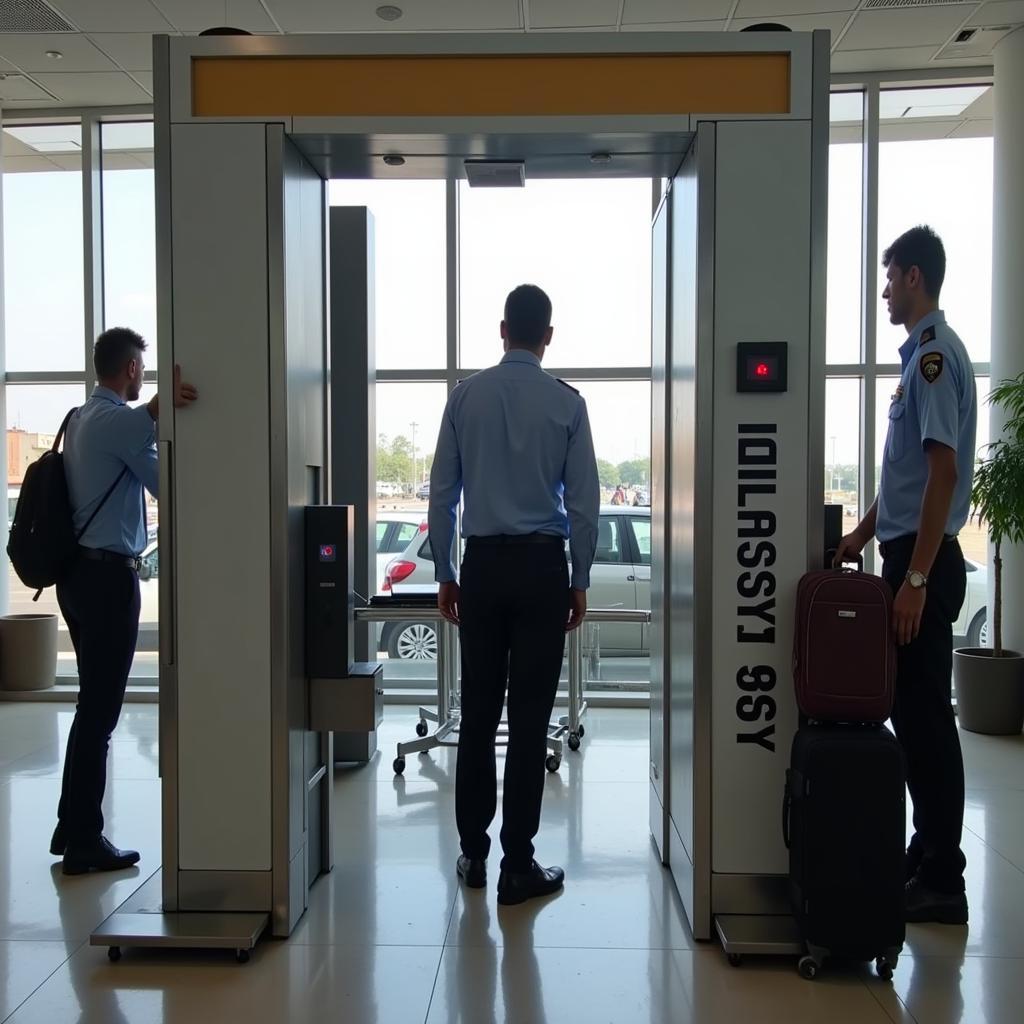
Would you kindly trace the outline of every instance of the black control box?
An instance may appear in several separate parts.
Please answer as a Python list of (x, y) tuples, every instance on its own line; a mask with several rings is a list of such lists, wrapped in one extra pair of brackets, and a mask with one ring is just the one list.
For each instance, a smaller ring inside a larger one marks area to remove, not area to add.
[(783, 342), (751, 343), (744, 342), (737, 345), (737, 393), (777, 393), (786, 392), (788, 388), (788, 344)]
[(354, 653), (354, 601), (353, 578), (354, 510), (351, 506), (306, 506), (305, 511), (305, 570), (306, 676), (310, 678), (335, 679), (349, 677)]

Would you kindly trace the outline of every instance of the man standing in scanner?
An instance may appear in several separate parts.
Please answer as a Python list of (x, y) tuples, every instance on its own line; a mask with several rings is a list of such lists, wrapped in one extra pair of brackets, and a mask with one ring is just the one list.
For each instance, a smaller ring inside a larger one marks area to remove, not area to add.
[[(506, 906), (559, 891), (565, 880), (561, 867), (543, 868), (533, 858), (544, 787), (547, 732), (563, 660), (566, 634), (583, 623), (598, 533), (600, 488), (586, 404), (577, 391), (543, 371), (540, 365), (552, 338), (550, 299), (538, 286), (522, 284), (508, 295), (500, 328), (506, 354), (500, 363), (463, 381), (450, 395), (443, 417), (431, 477), (429, 528), (442, 616), (460, 627), (462, 658), (461, 716), (456, 785), (456, 812), (462, 852), (456, 870), (470, 888), (484, 888), (497, 789), (495, 741), (507, 690), (509, 735), (504, 778), (501, 870), (497, 901)], [(457, 506), (464, 491), (465, 552), (458, 583), (453, 558)], [(571, 579), (564, 552), (569, 539)]]

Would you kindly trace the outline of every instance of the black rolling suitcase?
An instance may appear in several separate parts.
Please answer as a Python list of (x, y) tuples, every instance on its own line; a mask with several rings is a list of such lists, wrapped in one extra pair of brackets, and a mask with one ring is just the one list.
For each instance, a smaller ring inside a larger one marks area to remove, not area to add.
[(815, 725), (801, 727), (795, 735), (787, 778), (783, 826), (790, 855), (790, 890), (793, 910), (809, 953), (799, 963), (800, 975), (813, 979), (827, 956), (875, 963), (880, 977), (891, 978), (905, 939), (904, 902), (905, 866), (905, 770), (902, 750), (892, 733), (882, 725), (849, 726)]

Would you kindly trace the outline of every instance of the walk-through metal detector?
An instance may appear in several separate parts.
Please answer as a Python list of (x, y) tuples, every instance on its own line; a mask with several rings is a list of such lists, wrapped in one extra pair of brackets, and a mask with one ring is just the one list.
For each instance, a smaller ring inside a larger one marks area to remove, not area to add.
[[(676, 881), (696, 938), (710, 939), (717, 919), (728, 949), (746, 951), (767, 923), (784, 921), (786, 860), (779, 823), (784, 771), (796, 718), (788, 671), (796, 579), (820, 558), (829, 49), (827, 33), (158, 38), (155, 51), (161, 497), (160, 736), (163, 817), (162, 905), (146, 926), (122, 919), (120, 930), (159, 933), (160, 944), (250, 944), (269, 919), (273, 935), (288, 936), (307, 906), (309, 886), (330, 864), (330, 738), (313, 727), (304, 659), (303, 508), (336, 499), (342, 482), (331, 480), (331, 439), (345, 436), (356, 454), (372, 446), (372, 399), (356, 400), (372, 383), (372, 303), (364, 270), (373, 247), (368, 222), (353, 220), (354, 330), (329, 330), (326, 280), (342, 254), (328, 233), (325, 182), (333, 177), (462, 177), (468, 161), (525, 161), (526, 177), (659, 176), (668, 182), (653, 224), (653, 612), (650, 831)], [(349, 479), (360, 565), (372, 558), (370, 481)], [(172, 412), (172, 368), (178, 362), (203, 389), (203, 401), (180, 417)], [(94, 939), (114, 946), (119, 923), (109, 921)]]

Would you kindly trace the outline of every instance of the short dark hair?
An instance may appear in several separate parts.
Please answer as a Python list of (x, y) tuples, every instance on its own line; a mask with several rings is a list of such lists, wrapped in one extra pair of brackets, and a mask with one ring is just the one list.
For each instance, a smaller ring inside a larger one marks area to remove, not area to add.
[(882, 264), (887, 268), (893, 263), (905, 274), (913, 265), (918, 267), (924, 279), (924, 288), (929, 297), (938, 298), (944, 279), (946, 267), (946, 256), (942, 240), (932, 228), (926, 225), (920, 225), (908, 230), (893, 242), (883, 253)]
[(146, 350), (147, 344), (141, 335), (131, 329), (123, 327), (115, 327), (102, 332), (94, 345), (94, 367), (98, 380), (110, 379), (120, 374), (126, 367), (128, 363), (136, 354)]
[(509, 341), (514, 344), (528, 345), (535, 348), (544, 342), (544, 336), (551, 323), (552, 305), (548, 295), (538, 286), (530, 284), (523, 284), (514, 289), (508, 296), (505, 304), (504, 315)]

